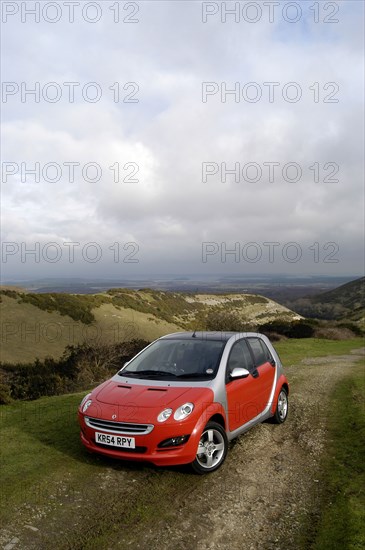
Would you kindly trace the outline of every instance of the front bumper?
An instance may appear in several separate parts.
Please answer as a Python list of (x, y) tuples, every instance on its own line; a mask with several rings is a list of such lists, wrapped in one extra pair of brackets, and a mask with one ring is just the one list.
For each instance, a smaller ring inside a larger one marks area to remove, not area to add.
[[(127, 449), (96, 443), (95, 438), (95, 432), (100, 430), (96, 430), (85, 423), (85, 415), (79, 411), (79, 419), (81, 430), (80, 436), (82, 444), (91, 452), (101, 454), (110, 457), (124, 460), (149, 462), (159, 466), (179, 465), (191, 463), (195, 459), (201, 433), (203, 429), (202, 421), (195, 422), (186, 420), (182, 422), (175, 422), (168, 424), (155, 424), (151, 432), (144, 434), (132, 434), (135, 441), (135, 449)], [(158, 444), (170, 438), (175, 438), (180, 436), (189, 436), (188, 440), (181, 445), (160, 448)], [(103, 433), (112, 435), (113, 432), (102, 429)]]

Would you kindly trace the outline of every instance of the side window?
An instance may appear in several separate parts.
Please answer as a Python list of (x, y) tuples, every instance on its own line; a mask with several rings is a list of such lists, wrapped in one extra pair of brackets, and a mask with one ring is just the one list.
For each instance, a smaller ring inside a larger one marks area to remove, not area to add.
[(227, 364), (227, 381), (230, 374), (234, 368), (245, 368), (251, 372), (254, 368), (249, 348), (245, 340), (238, 340), (233, 346), (230, 353)]
[(262, 339), (256, 338), (248, 338), (249, 344), (254, 356), (255, 366), (257, 367), (267, 362), (270, 362), (272, 359), (271, 355), (265, 343), (260, 340)]

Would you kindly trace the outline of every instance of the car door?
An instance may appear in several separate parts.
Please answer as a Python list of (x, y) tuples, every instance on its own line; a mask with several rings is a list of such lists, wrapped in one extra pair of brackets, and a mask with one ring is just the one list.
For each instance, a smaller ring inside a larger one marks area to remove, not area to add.
[[(257, 398), (260, 392), (260, 384), (259, 377), (255, 375), (255, 369), (252, 354), (245, 340), (241, 339), (234, 343), (227, 361), (226, 374), (226, 390), (228, 409), (228, 418), (229, 430), (232, 431), (247, 423), (253, 418), (259, 414), (258, 402)], [(235, 367), (247, 369), (251, 374), (244, 378), (234, 379), (230, 378), (230, 374)]]
[(258, 374), (257, 378), (260, 382), (258, 388), (258, 400), (260, 412), (264, 410), (269, 400), (274, 382), (276, 370), (275, 362), (268, 348), (261, 338), (253, 337), (248, 337), (247, 341), (252, 353), (255, 370)]

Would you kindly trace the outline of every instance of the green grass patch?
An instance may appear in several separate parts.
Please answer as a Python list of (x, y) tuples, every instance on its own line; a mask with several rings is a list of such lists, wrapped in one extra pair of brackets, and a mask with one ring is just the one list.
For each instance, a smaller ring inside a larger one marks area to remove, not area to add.
[(54, 549), (54, 537), (59, 537), (56, 548), (72, 550), (94, 549), (114, 547), (122, 536), (126, 541), (135, 539), (136, 532), (176, 513), (176, 498), (184, 499), (192, 489), (202, 483), (200, 477), (169, 469), (158, 469), (151, 466), (127, 463), (95, 455), (89, 455), (80, 442), (76, 412), (84, 393), (40, 399), (32, 402), (20, 402), (0, 407), (1, 449), (1, 475), (0, 524), (4, 527), (15, 525), (33, 524), (41, 529), (39, 545), (43, 550)]
[(329, 413), (327, 422), (328, 434), (326, 450), (321, 466), (322, 474), (320, 478), (320, 491), (313, 510), (309, 516), (304, 519), (302, 529), (294, 546), (299, 550), (359, 550), (365, 548), (365, 471), (364, 467), (365, 445), (365, 378), (363, 364), (354, 367), (349, 375), (337, 384), (331, 396), (328, 409)]
[(365, 378), (362, 364), (357, 368), (356, 372), (338, 384), (332, 396), (330, 409), (331, 413), (328, 422), (329, 436), (329, 445), (324, 464), (324, 501), (321, 508), (322, 514), (319, 520), (316, 537), (312, 546), (313, 550), (325, 550), (341, 548), (349, 550), (361, 549), (365, 548), (365, 471), (364, 467), (365, 447)]
[(364, 346), (364, 339), (360, 338), (356, 338), (342, 341), (311, 338), (306, 339), (290, 339), (274, 343), (275, 348), (279, 354), (284, 366), (288, 366), (299, 363), (300, 361), (309, 357), (313, 358), (331, 355), (345, 355), (350, 353), (352, 349), (360, 348)]
[(1, 451), (0, 458), (2, 482), (1, 486), (0, 517), (2, 521), (7, 520), (17, 507), (26, 501), (30, 505), (38, 503), (43, 494), (46, 503), (50, 496), (55, 489), (55, 483), (69, 472), (70, 466), (82, 458), (84, 465), (78, 462), (78, 470), (81, 474), (88, 465), (79, 441), (79, 430), (76, 417), (77, 407), (84, 393), (50, 398), (42, 398), (32, 402), (20, 402), (0, 407), (1, 445)]

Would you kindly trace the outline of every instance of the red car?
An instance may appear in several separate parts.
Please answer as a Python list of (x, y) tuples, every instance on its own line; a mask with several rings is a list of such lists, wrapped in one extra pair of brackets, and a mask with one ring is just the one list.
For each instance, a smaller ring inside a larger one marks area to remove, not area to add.
[(121, 459), (150, 462), (157, 465), (170, 465), (191, 464), (194, 470), (199, 474), (212, 472), (221, 466), (225, 459), (230, 441), (257, 424), (271, 417), (277, 423), (285, 422), (288, 412), (288, 400), (289, 386), (278, 355), (266, 336), (256, 333), (243, 333), (189, 332), (171, 334), (158, 339), (141, 351), (109, 380), (100, 385), (83, 399), (79, 408), (79, 418), (81, 429), (81, 441), (89, 451)]

